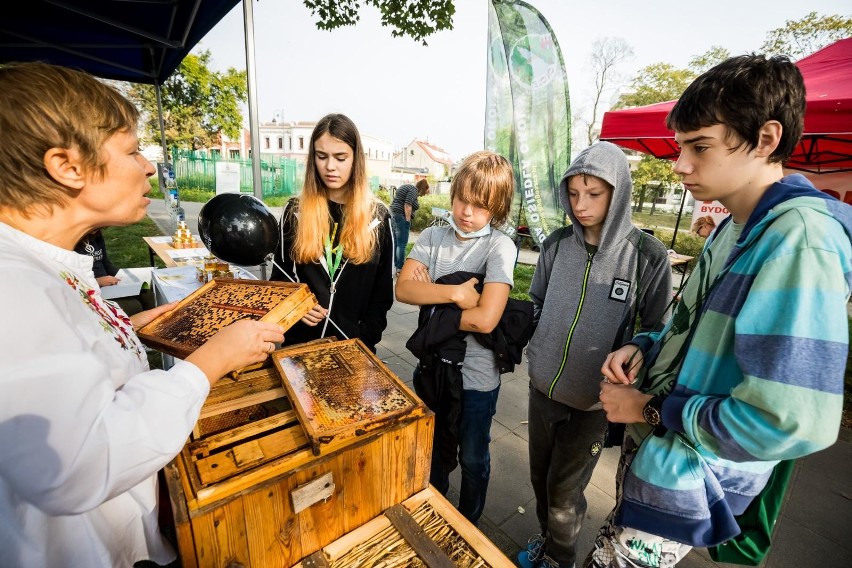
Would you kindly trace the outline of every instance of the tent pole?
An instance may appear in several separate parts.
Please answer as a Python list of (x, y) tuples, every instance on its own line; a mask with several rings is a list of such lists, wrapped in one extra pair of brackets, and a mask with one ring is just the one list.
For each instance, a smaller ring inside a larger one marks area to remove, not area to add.
[[(255, 66), (255, 49), (253, 19), (253, 0), (243, 0), (244, 16), (244, 30), (247, 72), (247, 85), (249, 120), (251, 143), (251, 155), (253, 195), (261, 201), (263, 197), (262, 185), (260, 151), (259, 128), (257, 113), (257, 96)], [(265, 280), (267, 276), (267, 270), (266, 261), (261, 264), (261, 279)]]
[(686, 202), (687, 196), (686, 190), (683, 190), (681, 194), (681, 202), (678, 214), (677, 216), (671, 244), (670, 249), (674, 250), (674, 248), (678, 232), (679, 225), (681, 218), (685, 202)]
[(158, 112), (158, 122), (161, 140), (161, 144), (163, 152), (163, 162), (169, 163), (167, 147), (164, 129), (164, 124), (162, 98), (160, 81), (154, 83)]
[(253, 195), (262, 200), (262, 181), (261, 174), (259, 130), (257, 112), (257, 95), (255, 71), (255, 58), (253, 20), (253, 0), (243, 0), (244, 14), (244, 31), (246, 52), (248, 105), (251, 145), (252, 178), (253, 184)]

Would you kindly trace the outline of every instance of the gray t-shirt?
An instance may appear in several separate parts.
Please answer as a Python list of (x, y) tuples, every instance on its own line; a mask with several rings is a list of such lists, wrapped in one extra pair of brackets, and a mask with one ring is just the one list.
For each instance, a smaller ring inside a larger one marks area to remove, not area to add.
[[(456, 238), (453, 228), (446, 227), (430, 227), (423, 231), (417, 240), (408, 258), (418, 261), (426, 266), (433, 281), (445, 275), (460, 271), (472, 272), (485, 274), (484, 283), (503, 283), (513, 286), (513, 273), (516, 256), (516, 249), (512, 240), (499, 230), (493, 229), (490, 235), (463, 241)], [(466, 338), (467, 345), (465, 359), (462, 369), (463, 389), (489, 392), (500, 385), (500, 376), (493, 351), (483, 347), (469, 334)]]

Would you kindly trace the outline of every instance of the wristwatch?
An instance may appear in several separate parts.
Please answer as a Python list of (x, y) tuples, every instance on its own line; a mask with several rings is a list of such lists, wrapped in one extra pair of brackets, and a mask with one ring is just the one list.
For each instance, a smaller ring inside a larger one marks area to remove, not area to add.
[(655, 428), (661, 427), (662, 423), (661, 409), (662, 411), (663, 396), (655, 395), (647, 402), (642, 411), (645, 422)]

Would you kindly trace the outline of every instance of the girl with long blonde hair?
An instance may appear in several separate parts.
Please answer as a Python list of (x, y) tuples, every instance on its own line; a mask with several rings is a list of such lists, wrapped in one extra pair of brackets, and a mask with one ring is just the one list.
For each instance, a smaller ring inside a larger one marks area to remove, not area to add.
[(286, 343), (291, 344), (329, 336), (340, 339), (357, 337), (374, 350), (386, 325), (386, 314), (393, 302), (393, 240), (388, 210), (373, 194), (368, 184), (364, 150), (357, 128), (349, 118), (341, 114), (329, 114), (317, 123), (310, 139), (304, 184), (298, 197), (290, 200), (283, 211), (279, 226), (280, 237), (274, 260), (272, 279), (306, 283), (320, 303), (287, 333)]

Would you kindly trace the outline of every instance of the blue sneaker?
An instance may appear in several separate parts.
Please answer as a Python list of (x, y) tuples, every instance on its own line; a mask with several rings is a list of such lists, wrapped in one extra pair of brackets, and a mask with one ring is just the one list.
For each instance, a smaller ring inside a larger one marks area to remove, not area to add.
[(538, 568), (540, 559), (544, 556), (545, 542), (543, 535), (537, 534), (529, 538), (527, 548), (519, 553), (518, 558), (519, 565), (523, 568)]

